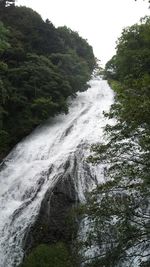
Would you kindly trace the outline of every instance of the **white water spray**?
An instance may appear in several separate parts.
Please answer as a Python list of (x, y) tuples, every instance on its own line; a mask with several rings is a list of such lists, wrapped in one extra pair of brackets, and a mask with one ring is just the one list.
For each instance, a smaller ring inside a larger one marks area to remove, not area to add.
[[(103, 111), (108, 111), (113, 101), (113, 93), (106, 81), (94, 80), (90, 82), (91, 87), (86, 92), (78, 93), (77, 98), (72, 101), (68, 115), (60, 115), (56, 117), (49, 123), (37, 129), (24, 140), (15, 147), (5, 160), (1, 169), (0, 178), (0, 267), (8, 267), (17, 266), (20, 262), (23, 256), (22, 241), (27, 230), (34, 222), (39, 212), (40, 206), (45, 194), (49, 188), (53, 188), (59, 177), (64, 175), (64, 165), (70, 159), (70, 173), (75, 155), (76, 157), (77, 172), (74, 178), (74, 183), (77, 189), (79, 199), (83, 202), (85, 190), (90, 190), (95, 181), (95, 177), (103, 182), (104, 177), (102, 167), (92, 166), (86, 162), (86, 158), (89, 154), (91, 144), (98, 142), (103, 140), (103, 127), (107, 124), (107, 120), (103, 115)], [(88, 176), (86, 170), (87, 166), (89, 175)]]

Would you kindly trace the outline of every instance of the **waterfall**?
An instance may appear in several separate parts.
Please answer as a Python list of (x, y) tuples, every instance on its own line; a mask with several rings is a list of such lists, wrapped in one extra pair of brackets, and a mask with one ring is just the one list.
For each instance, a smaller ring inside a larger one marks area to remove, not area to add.
[(84, 201), (84, 196), (85, 192), (93, 187), (95, 183), (104, 181), (103, 166), (93, 166), (85, 161), (90, 152), (91, 144), (104, 140), (103, 133), (103, 128), (108, 122), (104, 116), (102, 111), (108, 111), (113, 101), (113, 93), (107, 82), (99, 79), (93, 79), (90, 83), (90, 87), (87, 91), (78, 93), (76, 99), (70, 100), (70, 106), (68, 115), (59, 115), (38, 128), (16, 146), (4, 160), (1, 165), (0, 180), (0, 267), (8, 267), (17, 266), (22, 259), (23, 255), (22, 243), (26, 232), (33, 224), (39, 212), (43, 198), (48, 190), (54, 187), (60, 177), (64, 177), (69, 174), (74, 183), (77, 196), (80, 201)]

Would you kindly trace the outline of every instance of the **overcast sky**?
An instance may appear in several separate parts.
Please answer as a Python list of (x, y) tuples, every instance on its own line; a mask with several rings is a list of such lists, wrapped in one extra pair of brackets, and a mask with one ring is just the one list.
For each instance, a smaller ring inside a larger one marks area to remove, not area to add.
[(139, 21), (140, 18), (146, 15), (150, 15), (150, 9), (148, 9), (148, 0), (137, 0), (136, 2), (133, 0), (17, 0), (18, 5), (24, 5), (33, 9), (40, 13), (44, 20), (48, 18), (56, 27), (65, 25), (73, 30), (77, 31), (83, 38), (87, 39), (89, 43), (93, 46), (95, 56), (101, 60), (103, 66), (115, 53), (116, 40), (120, 35), (123, 28), (131, 25)]

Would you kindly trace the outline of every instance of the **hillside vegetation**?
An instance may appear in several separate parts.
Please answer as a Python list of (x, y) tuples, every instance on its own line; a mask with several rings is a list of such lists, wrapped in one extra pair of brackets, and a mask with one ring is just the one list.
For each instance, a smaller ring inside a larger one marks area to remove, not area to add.
[(32, 131), (35, 127), (48, 118), (53, 116), (59, 113), (68, 111), (67, 100), (67, 96), (75, 96), (76, 92), (87, 89), (87, 82), (90, 78), (95, 65), (95, 59), (92, 48), (84, 39), (79, 36), (77, 32), (74, 32), (65, 26), (57, 28), (48, 20), (43, 21), (40, 15), (31, 9), (24, 7), (18, 7), (14, 5), (14, 1), (7, 1), (1, 0), (0, 3), (0, 158), (2, 159), (5, 154), (22, 138)]
[(139, 23), (127, 28), (123, 30), (121, 37), (118, 39), (116, 55), (106, 64), (105, 72), (105, 76), (108, 80), (115, 93), (115, 101), (106, 117), (115, 120), (115, 124), (106, 126), (105, 133), (108, 141), (104, 144), (95, 144), (92, 149), (94, 154), (88, 160), (94, 164), (104, 164), (105, 168), (105, 177), (107, 182), (103, 185), (98, 186), (89, 196), (87, 203), (83, 208), (82, 216), (84, 215), (88, 218), (89, 226), (89, 231), (83, 247), (86, 249), (94, 246), (97, 248), (93, 254), (92, 259), (82, 259), (88, 266), (119, 267), (129, 266), (133, 267), (137, 266), (144, 267), (150, 266), (150, 216), (149, 212), (150, 202), (150, 17), (144, 17)]

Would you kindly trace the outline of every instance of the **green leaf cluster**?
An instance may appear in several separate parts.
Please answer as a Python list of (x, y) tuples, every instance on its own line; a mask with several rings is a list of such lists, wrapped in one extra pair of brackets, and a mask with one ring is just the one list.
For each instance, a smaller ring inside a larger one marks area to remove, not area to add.
[(73, 267), (73, 259), (72, 259), (68, 250), (64, 244), (62, 243), (57, 243), (55, 244), (50, 246), (43, 244), (42, 244), (35, 248), (33, 250), (28, 256), (25, 260), (21, 267)]

